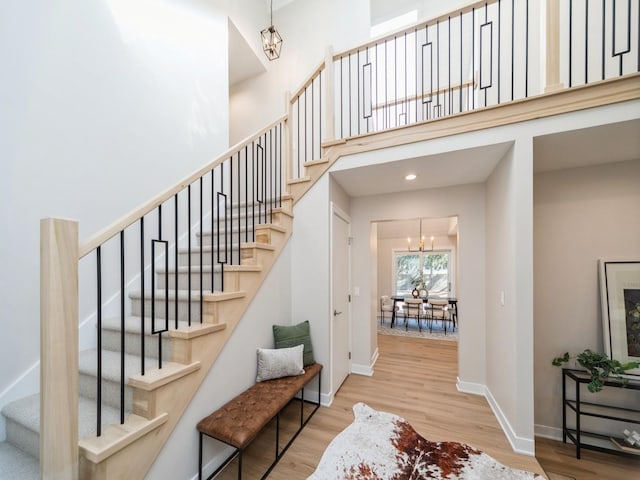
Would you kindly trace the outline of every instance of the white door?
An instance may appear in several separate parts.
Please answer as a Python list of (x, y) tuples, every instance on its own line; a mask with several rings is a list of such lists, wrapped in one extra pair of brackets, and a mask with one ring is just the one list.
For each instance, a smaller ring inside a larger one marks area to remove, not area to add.
[(350, 259), (349, 248), (350, 218), (336, 206), (332, 204), (332, 272), (331, 339), (331, 380), (332, 392), (334, 396), (350, 372)]

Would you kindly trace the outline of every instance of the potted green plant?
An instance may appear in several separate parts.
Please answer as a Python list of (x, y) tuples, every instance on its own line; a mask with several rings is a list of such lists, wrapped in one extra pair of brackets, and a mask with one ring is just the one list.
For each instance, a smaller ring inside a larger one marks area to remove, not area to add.
[(640, 362), (634, 362), (622, 363), (603, 354), (595, 352), (589, 349), (585, 349), (581, 354), (571, 357), (567, 351), (562, 356), (554, 358), (551, 363), (555, 366), (561, 366), (566, 363), (572, 358), (576, 359), (578, 364), (585, 369), (590, 375), (590, 381), (588, 384), (588, 390), (595, 393), (601, 391), (604, 386), (604, 381), (611, 375), (625, 383), (629, 380), (621, 376), (628, 370), (640, 367)]

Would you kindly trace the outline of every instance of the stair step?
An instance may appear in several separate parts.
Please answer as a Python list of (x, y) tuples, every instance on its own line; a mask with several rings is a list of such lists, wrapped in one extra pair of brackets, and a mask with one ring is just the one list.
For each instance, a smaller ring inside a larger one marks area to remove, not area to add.
[(39, 462), (37, 458), (27, 453), (5, 441), (0, 443), (0, 466), (2, 466), (2, 471), (0, 478), (4, 479), (39, 480)]
[[(102, 349), (102, 380), (101, 384), (103, 404), (118, 408), (120, 404), (120, 353)], [(93, 349), (80, 352), (79, 357), (79, 389), (80, 395), (90, 399), (96, 399), (97, 393), (96, 377), (97, 373), (97, 350)], [(125, 411), (132, 412), (132, 391), (127, 382), (128, 378), (141, 372), (141, 360), (139, 356), (124, 353), (125, 365)], [(159, 360), (145, 356), (145, 370), (157, 368)]]
[[(190, 267), (186, 265), (179, 266), (177, 270), (178, 274), (178, 290), (187, 290), (190, 286), (192, 290), (200, 291), (200, 274), (202, 271), (202, 288), (210, 293), (212, 282), (215, 289), (221, 289), (223, 285), (221, 272), (222, 268), (220, 264), (213, 266), (213, 282), (212, 279), (212, 267), (209, 265), (203, 265), (201, 269), (199, 263)], [(263, 268), (253, 265), (224, 265), (225, 279), (225, 287), (235, 284), (235, 278), (236, 272), (260, 272)], [(170, 289), (175, 290), (175, 279), (176, 267), (170, 266), (166, 274), (164, 267), (156, 269), (157, 278), (156, 285), (158, 289), (164, 289), (167, 281)], [(190, 271), (191, 282), (189, 285), (189, 269)]]
[[(190, 290), (190, 295), (188, 290), (179, 290), (177, 295), (178, 303), (178, 321), (189, 321), (189, 310), (190, 312), (192, 322), (200, 321), (201, 316), (200, 307), (200, 290)], [(176, 315), (175, 310), (175, 306), (176, 292), (170, 288), (167, 293), (164, 289), (155, 291), (155, 314), (156, 320), (164, 318), (167, 312), (169, 320), (175, 320)], [(142, 297), (140, 291), (130, 292), (129, 297), (131, 301), (131, 315), (140, 317), (142, 313)], [(151, 316), (151, 292), (146, 289), (144, 297), (145, 316)], [(165, 309), (166, 299), (168, 297), (168, 310)], [(189, 309), (189, 302), (191, 308)]]
[[(102, 324), (102, 343), (103, 349), (117, 352), (121, 350), (121, 319), (117, 317), (103, 319)], [(125, 330), (125, 353), (137, 356), (141, 355), (141, 344), (140, 340), (141, 318), (134, 316), (125, 317), (124, 332)], [(145, 345), (145, 356), (156, 359), (158, 358), (158, 335), (151, 333), (152, 322), (150, 316), (144, 319)], [(165, 334), (162, 341), (162, 354), (164, 360), (170, 360), (170, 347), (171, 343), (169, 337)], [(155, 328), (164, 327), (164, 321), (160, 320), (161, 324)], [(176, 326), (171, 321), (170, 328)]]
[[(7, 433), (7, 442), (36, 459), (39, 458), (40, 403), (40, 394), (35, 394), (17, 400), (8, 404), (3, 408), (2, 413), (6, 417)], [(78, 431), (79, 439), (96, 433), (96, 401), (80, 396), (78, 405), (79, 413)], [(101, 423), (103, 427), (113, 423), (118, 423), (120, 418), (120, 410), (106, 405), (102, 405), (102, 414)]]

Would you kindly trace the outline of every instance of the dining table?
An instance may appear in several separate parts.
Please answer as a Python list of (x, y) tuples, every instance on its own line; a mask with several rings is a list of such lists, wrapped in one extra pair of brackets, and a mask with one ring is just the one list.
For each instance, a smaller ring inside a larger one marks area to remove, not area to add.
[[(455, 316), (454, 323), (454, 327), (457, 322), (457, 317), (459, 312), (458, 305), (457, 306), (458, 301), (456, 297), (430, 296), (425, 296), (417, 298), (422, 298), (423, 302), (427, 303), (431, 300), (447, 300), (449, 304), (452, 308), (453, 314)], [(393, 301), (393, 306), (391, 322), (391, 328), (393, 328), (395, 323), (396, 317), (397, 304), (404, 302), (405, 298), (413, 298), (409, 295), (405, 296), (394, 295), (396, 296), (390, 296)]]

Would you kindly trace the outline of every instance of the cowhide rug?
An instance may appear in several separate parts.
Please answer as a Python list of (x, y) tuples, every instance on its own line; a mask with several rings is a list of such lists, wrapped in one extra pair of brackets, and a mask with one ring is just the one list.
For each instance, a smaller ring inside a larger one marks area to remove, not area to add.
[(419, 435), (406, 420), (394, 414), (376, 411), (362, 402), (353, 406), (355, 418), (354, 422), (334, 438), (325, 451), (317, 468), (308, 480), (420, 480), (424, 479), (445, 480), (506, 480), (543, 479), (539, 475), (506, 467), (488, 455), (467, 445), (455, 442), (432, 442)]

